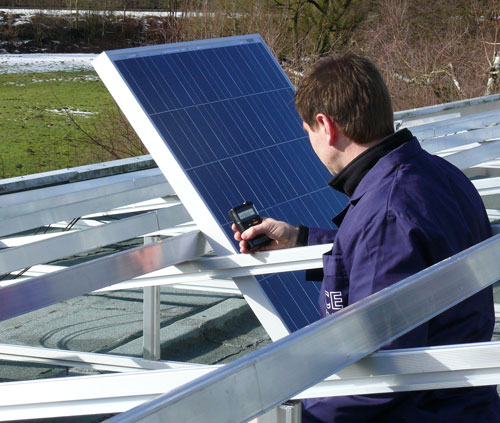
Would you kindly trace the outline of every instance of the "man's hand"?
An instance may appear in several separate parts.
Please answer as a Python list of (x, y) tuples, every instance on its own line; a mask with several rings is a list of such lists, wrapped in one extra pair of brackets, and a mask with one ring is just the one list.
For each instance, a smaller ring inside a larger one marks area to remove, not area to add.
[(232, 228), (235, 233), (234, 237), (239, 243), (241, 253), (250, 253), (246, 241), (261, 235), (265, 235), (272, 239), (272, 242), (258, 249), (257, 251), (261, 251), (281, 249), (295, 247), (299, 229), (285, 222), (276, 220), (271, 218), (263, 218), (262, 223), (249, 228), (242, 233), (241, 234), (233, 223)]

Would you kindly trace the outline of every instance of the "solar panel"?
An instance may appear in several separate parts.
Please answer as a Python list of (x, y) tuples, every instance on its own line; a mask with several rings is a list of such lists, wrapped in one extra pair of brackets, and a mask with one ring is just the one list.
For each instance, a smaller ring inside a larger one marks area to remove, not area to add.
[[(228, 210), (246, 200), (254, 202), (261, 215), (310, 226), (332, 227), (331, 218), (345, 206), (346, 198), (327, 187), (326, 183), (331, 176), (314, 154), (293, 103), (294, 88), (274, 57), (259, 35), (242, 36), (105, 52), (93, 63), (95, 68), (193, 218), (210, 241), (217, 254), (235, 253), (238, 248), (232, 233)], [(273, 339), (289, 331), (294, 331), (318, 319), (317, 302), (320, 284), (304, 281), (304, 272), (289, 272), (241, 279), (236, 281), (263, 325)], [(274, 324), (266, 320), (276, 313)]]

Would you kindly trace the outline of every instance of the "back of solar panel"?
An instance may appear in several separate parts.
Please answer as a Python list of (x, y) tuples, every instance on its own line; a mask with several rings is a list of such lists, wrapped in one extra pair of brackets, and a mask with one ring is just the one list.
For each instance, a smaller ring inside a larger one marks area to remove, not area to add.
[[(234, 254), (237, 250), (230, 224), (228, 210), (246, 200), (254, 202), (261, 215), (308, 226), (332, 227), (331, 218), (345, 206), (346, 198), (327, 187), (326, 183), (330, 176), (312, 150), (293, 103), (294, 87), (260, 36), (249, 35), (104, 52), (94, 61), (94, 67), (200, 229), (205, 235), (218, 255)], [(271, 338), (275, 340), (320, 318), (317, 306), (319, 283), (305, 282), (303, 271), (237, 278), (236, 283)]]

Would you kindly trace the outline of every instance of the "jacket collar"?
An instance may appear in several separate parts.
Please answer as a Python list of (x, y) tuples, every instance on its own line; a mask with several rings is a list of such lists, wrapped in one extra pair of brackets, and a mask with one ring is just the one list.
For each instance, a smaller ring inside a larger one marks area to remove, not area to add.
[(336, 190), (347, 195), (347, 196), (352, 197), (357, 187), (366, 175), (375, 165), (381, 158), (413, 138), (413, 136), (408, 129), (403, 129), (384, 138), (359, 155), (353, 160), (329, 182), (329, 185)]
[[(423, 151), (417, 139), (413, 136), (409, 130), (404, 129), (385, 138), (375, 145), (369, 148), (355, 159), (330, 181), (329, 185), (333, 188), (341, 192), (346, 193), (338, 188), (344, 189), (346, 182), (351, 188), (352, 192), (347, 207), (331, 220), (339, 227), (351, 204), (355, 205), (360, 198), (374, 187), (379, 185), (382, 178), (403, 161)], [(342, 175), (347, 168), (347, 174)], [(364, 159), (362, 155), (367, 157)]]

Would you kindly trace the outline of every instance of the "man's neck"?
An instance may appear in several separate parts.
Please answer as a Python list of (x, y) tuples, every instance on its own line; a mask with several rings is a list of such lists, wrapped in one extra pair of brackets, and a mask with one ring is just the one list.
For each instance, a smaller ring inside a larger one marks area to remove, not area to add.
[(374, 145), (378, 143), (381, 139), (377, 139), (363, 144), (359, 144), (347, 138), (346, 139), (344, 150), (339, 162), (335, 174), (339, 173), (342, 170), (351, 162), (357, 157), (364, 152), (369, 148)]

